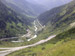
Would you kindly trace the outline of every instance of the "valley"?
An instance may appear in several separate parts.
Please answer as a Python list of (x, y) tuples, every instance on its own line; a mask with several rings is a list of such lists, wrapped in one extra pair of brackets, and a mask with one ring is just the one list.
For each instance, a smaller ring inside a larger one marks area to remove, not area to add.
[[(38, 33), (40, 31), (43, 29), (43, 27), (38, 20), (34, 20), (32, 24), (33, 24), (32, 29), (28, 29), (26, 30), (27, 32), (26, 34), (21, 34), (18, 37), (4, 38), (4, 39), (0, 39), (0, 42), (2, 43), (2, 45), (0, 45), (0, 47), (6, 46), (5, 47), (14, 47), (14, 46), (17, 47), (17, 46), (24, 46), (24, 45), (28, 45), (37, 42), (37, 41), (41, 41), (35, 38), (38, 38)], [(17, 45), (18, 43), (19, 45)], [(35, 40), (34, 39), (35, 39)], [(34, 41), (33, 40), (34, 40)], [(9, 45), (8, 45), (9, 44)], [(16, 45), (15, 45), (16, 44)]]
[(65, 0), (56, 1), (56, 0), (51, 1), (47, 0), (45, 1), (35, 0), (29, 1), (31, 0), (1, 0), (0, 3), (0, 56), (75, 56), (75, 0), (66, 0), (66, 3)]

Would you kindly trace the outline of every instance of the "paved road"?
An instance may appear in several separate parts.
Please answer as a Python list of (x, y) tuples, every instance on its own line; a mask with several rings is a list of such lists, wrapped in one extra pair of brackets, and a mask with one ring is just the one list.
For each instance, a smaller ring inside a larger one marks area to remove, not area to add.
[(25, 48), (32, 47), (46, 42), (50, 40), (56, 36), (57, 35), (53, 35), (44, 40), (42, 40), (33, 44), (25, 46), (18, 47), (8, 48), (0, 48), (1, 49), (6, 49), (8, 50), (0, 51), (0, 56), (4, 56), (15, 51)]

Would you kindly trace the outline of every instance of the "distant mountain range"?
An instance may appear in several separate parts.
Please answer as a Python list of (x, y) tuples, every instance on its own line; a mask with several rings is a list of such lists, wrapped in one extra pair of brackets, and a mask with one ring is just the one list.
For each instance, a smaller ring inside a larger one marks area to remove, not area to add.
[(47, 9), (43, 6), (38, 4), (34, 4), (30, 3), (25, 0), (3, 0), (3, 3), (14, 10), (15, 11), (27, 16), (36, 16), (46, 11)]

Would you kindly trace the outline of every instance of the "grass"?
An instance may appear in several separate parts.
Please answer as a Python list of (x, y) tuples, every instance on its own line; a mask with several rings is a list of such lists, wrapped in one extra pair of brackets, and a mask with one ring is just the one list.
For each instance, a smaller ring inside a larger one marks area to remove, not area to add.
[[(28, 45), (32, 44), (39, 41), (43, 39), (45, 39), (51, 35), (54, 35), (59, 33), (62, 32), (61, 29), (55, 29), (55, 30), (51, 32), (51, 30), (46, 30), (46, 32), (44, 28), (44, 31), (41, 33), (39, 33), (38, 37), (34, 39), (29, 42), (25, 40), (25, 42), (15, 43), (10, 42), (12, 41), (0, 41), (0, 47), (16, 47)], [(68, 29), (64, 30), (65, 31)], [(48, 28), (49, 28), (49, 27), (48, 26)]]
[[(25, 40), (25, 42), (17, 43), (13, 43), (10, 41), (0, 41), (0, 47), (14, 47), (23, 46), (27, 45), (32, 44), (41, 40), (44, 39), (48, 38), (50, 35), (55, 35), (64, 31), (68, 30), (70, 27), (66, 26), (68, 27), (63, 27), (65, 26), (54, 29), (52, 26), (53, 25), (49, 26), (48, 26), (40, 32), (37, 33), (39, 33), (37, 38), (34, 39), (30, 41), (31, 42), (26, 41), (26, 37)], [(34, 27), (30, 27), (32, 28), (28, 27), (30, 28), (31, 32), (32, 30), (34, 34), (34, 32), (33, 29), (34, 31)], [(19, 23), (19, 25), (20, 25), (20, 24)], [(63, 31), (63, 29), (64, 29), (64, 30)]]
[(30, 56), (28, 55), (33, 56), (33, 55), (38, 56), (71, 56), (75, 55), (75, 41), (74, 43), (75, 39), (70, 41), (69, 41), (65, 43), (61, 44), (57, 43), (56, 45), (51, 44), (43, 46), (39, 45), (39, 46), (25, 49), (12, 53), (7, 56)]
[(0, 49), (0, 51), (3, 51), (7, 49), (5, 49)]
[(65, 32), (58, 34), (56, 37), (49, 41), (43, 44), (33, 47), (20, 50), (12, 53), (6, 56), (75, 56), (75, 28), (74, 28), (72, 29), (71, 29)]

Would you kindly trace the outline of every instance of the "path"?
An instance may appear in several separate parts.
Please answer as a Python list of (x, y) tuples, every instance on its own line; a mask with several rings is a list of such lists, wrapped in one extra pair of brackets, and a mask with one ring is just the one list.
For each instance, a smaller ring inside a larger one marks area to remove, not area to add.
[(4, 56), (15, 51), (20, 50), (24, 48), (32, 47), (46, 42), (50, 40), (56, 36), (57, 35), (53, 35), (44, 40), (40, 40), (40, 41), (30, 45), (18, 47), (8, 48), (0, 48), (1, 49), (7, 49), (9, 50), (0, 51), (0, 56)]

